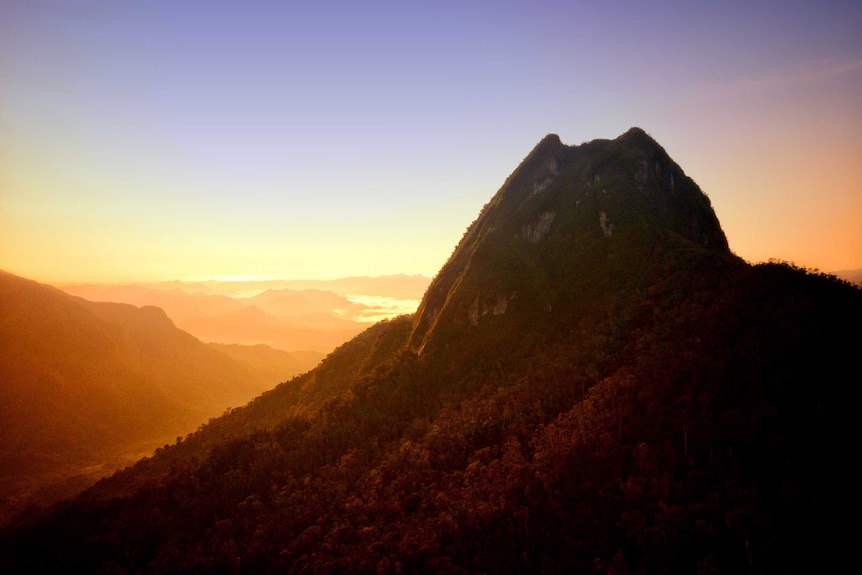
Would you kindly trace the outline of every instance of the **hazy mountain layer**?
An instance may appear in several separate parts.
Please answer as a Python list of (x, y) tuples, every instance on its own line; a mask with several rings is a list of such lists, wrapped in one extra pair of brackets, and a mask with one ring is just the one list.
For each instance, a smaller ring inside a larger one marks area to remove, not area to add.
[[(53, 288), (0, 271), (0, 426), (0, 471), (3, 487), (0, 494), (8, 504), (60, 481), (70, 480), (66, 487), (56, 486), (58, 490), (72, 489), (131, 462), (164, 443), (193, 430), (228, 407), (241, 405), (276, 383), (313, 367), (321, 356), (295, 356), (272, 349), (218, 350), (177, 329), (160, 308), (111, 303), (96, 303), (75, 297)], [(262, 365), (263, 353), (269, 365)]]
[(289, 351), (315, 351), (325, 355), (369, 326), (367, 319), (392, 316), (387, 299), (419, 300), (427, 287), (428, 277), (396, 275), (373, 278), (348, 278), (326, 281), (283, 281), (205, 282), (169, 282), (164, 284), (100, 285), (79, 284), (61, 286), (64, 291), (92, 301), (106, 301), (162, 308), (178, 327), (204, 341), (250, 345), (263, 344)]

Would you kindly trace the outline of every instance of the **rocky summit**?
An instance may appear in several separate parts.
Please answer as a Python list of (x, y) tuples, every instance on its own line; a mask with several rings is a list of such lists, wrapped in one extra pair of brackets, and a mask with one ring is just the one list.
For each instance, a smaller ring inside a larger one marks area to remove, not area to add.
[(577, 279), (605, 273), (617, 255), (631, 254), (672, 237), (674, 242), (685, 242), (717, 254), (730, 255), (728, 243), (707, 196), (658, 143), (640, 128), (632, 128), (614, 140), (598, 139), (576, 146), (566, 146), (555, 133), (544, 137), (514, 171), (468, 229), (456, 249), (430, 285), (414, 319), (409, 345), (421, 355), (442, 332), (441, 340), (449, 340), (454, 326), (476, 326), (483, 322), (503, 323), (493, 318), (507, 314), (560, 315), (566, 313), (565, 301), (584, 288)]

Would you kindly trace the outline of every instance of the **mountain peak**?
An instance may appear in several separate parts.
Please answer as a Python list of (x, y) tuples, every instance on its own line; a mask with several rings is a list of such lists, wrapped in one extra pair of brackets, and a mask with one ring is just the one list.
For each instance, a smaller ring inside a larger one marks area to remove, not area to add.
[(717, 254), (730, 255), (728, 243), (707, 197), (655, 140), (642, 129), (635, 126), (614, 140), (598, 139), (576, 146), (564, 145), (556, 133), (543, 137), (505, 182), (468, 229), (453, 254), (429, 286), (415, 316), (409, 345), (421, 355), (442, 328), (445, 333), (477, 326), (483, 319), (515, 313), (535, 315), (560, 310), (560, 302), (571, 298), (574, 276), (606, 273), (609, 264), (615, 265), (659, 236)]
[(533, 154), (538, 150), (552, 150), (560, 148), (564, 146), (561, 140), (559, 135), (554, 133), (550, 133), (543, 137), (533, 150)]
[(650, 136), (648, 135), (646, 131), (639, 127), (635, 126), (630, 128), (624, 133), (619, 138), (648, 138), (649, 140), (654, 142)]

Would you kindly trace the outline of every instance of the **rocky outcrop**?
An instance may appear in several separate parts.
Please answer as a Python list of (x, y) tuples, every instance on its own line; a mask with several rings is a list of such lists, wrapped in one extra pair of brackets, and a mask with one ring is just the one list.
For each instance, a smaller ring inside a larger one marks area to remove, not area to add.
[(599, 220), (600, 226), (605, 237), (610, 238), (613, 232), (613, 224), (609, 221), (605, 212), (601, 211), (599, 214)]
[(482, 298), (480, 293), (477, 293), (467, 310), (467, 316), (471, 325), (478, 325), (481, 318), (489, 315), (493, 316), (497, 316), (505, 314), (510, 301), (515, 298), (515, 293), (507, 295), (501, 294), (496, 294), (489, 298)]
[(468, 229), (450, 258), (432, 282), (414, 317), (409, 346), (421, 354), (428, 350), (441, 330), (451, 336), (455, 330), (482, 329), (483, 318), (493, 319), (494, 330), (502, 328), (499, 318), (512, 318), (514, 314), (547, 314), (549, 309), (560, 309), (554, 302), (571, 298), (560, 280), (577, 272), (578, 265), (596, 265), (592, 253), (607, 244), (622, 250), (644, 234), (662, 231), (712, 250), (729, 254), (728, 244), (708, 199), (698, 187), (651, 137), (637, 127), (613, 140), (595, 140), (576, 146), (565, 146), (557, 135), (551, 134), (542, 139), (514, 171)]
[(557, 212), (548, 211), (550, 212), (544, 212), (535, 220), (522, 226), (521, 232), (521, 236), (528, 241), (532, 243), (537, 243), (548, 234)]

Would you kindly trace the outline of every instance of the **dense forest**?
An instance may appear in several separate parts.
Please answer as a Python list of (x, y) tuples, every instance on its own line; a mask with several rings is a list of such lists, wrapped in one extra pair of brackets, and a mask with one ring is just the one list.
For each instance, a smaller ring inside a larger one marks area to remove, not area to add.
[(316, 369), (285, 382), (66, 502), (20, 515), (0, 536), (0, 568), (5, 572), (188, 573), (802, 573), (829, 571), (849, 558), (842, 517), (850, 499), (851, 398), (862, 317), (862, 290), (837, 278), (781, 262), (749, 264), (732, 255), (706, 197), (646, 134), (635, 129), (618, 138), (569, 147), (549, 136), (534, 149), (469, 228), (414, 314), (378, 323), (331, 353)]

